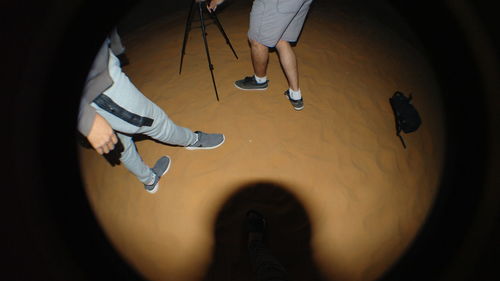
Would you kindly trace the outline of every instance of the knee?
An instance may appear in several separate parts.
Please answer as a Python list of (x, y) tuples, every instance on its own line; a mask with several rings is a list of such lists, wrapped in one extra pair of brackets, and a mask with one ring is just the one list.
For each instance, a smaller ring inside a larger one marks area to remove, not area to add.
[(266, 49), (268, 48), (264, 45), (255, 40), (251, 39), (248, 39), (249, 43), (251, 47), (251, 48), (258, 49)]
[(291, 47), (289, 42), (288, 41), (280, 40), (279, 40), (276, 46), (276, 49), (278, 49), (278, 51), (282, 49), (287, 49)]

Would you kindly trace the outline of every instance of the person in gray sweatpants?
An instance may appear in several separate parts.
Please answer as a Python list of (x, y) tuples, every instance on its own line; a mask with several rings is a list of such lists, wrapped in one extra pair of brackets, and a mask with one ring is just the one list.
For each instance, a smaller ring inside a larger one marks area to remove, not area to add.
[(152, 168), (146, 165), (138, 153), (133, 140), (133, 134), (143, 134), (161, 142), (185, 147), (190, 150), (201, 149), (212, 149), (221, 145), (226, 138), (221, 134), (209, 134), (199, 131), (194, 132), (189, 129), (176, 125), (163, 110), (145, 96), (135, 87), (121, 68), (119, 60), (110, 48), (112, 37), (107, 39), (100, 49), (88, 75), (81, 101), (78, 119), (78, 129), (88, 140), (91, 145), (99, 154), (108, 153), (114, 148), (119, 139), (124, 149), (120, 156), (121, 163), (143, 183), (147, 192), (154, 193), (158, 190), (160, 177), (168, 171), (172, 160), (167, 156), (161, 157)]

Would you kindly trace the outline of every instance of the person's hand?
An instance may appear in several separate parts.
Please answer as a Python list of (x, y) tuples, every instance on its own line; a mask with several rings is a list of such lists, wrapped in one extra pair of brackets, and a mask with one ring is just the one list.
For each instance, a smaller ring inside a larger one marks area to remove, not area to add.
[(117, 137), (113, 130), (107, 121), (103, 117), (98, 114), (96, 114), (95, 118), (87, 138), (92, 146), (99, 154), (108, 153), (114, 149), (114, 145), (118, 142)]
[(207, 0), (207, 8), (209, 12), (212, 12), (216, 10), (217, 6), (223, 2), (225, 0)]

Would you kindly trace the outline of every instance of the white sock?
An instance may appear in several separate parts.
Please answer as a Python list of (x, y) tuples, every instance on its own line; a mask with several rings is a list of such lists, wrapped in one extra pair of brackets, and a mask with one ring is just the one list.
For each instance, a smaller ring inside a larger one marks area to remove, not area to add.
[(257, 77), (259, 76), (254, 75), (255, 78), (257, 83), (261, 84), (266, 82), (267, 80), (267, 76), (261, 77)]
[(300, 88), (298, 91), (294, 91), (291, 89), (289, 89), (289, 94), (291, 99), (296, 100), (300, 100), (302, 98)]

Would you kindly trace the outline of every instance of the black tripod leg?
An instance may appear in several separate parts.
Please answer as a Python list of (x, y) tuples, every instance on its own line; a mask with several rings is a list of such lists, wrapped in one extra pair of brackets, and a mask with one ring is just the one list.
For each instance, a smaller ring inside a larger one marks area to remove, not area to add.
[(214, 76), (213, 71), (214, 68), (211, 62), (211, 60), (209, 52), (208, 45), (206, 37), (206, 32), (203, 15), (203, 6), (205, 2), (200, 1), (199, 4), (200, 21), (201, 23), (202, 35), (204, 42), (206, 52), (210, 71), (211, 73), (213, 84), (215, 91), (217, 101), (219, 101), (219, 98), (216, 85)]
[(238, 57), (230, 42), (230, 41), (223, 28), (219, 21), (217, 15), (213, 11), (210, 15), (218, 27), (220, 31), (225, 39), (227, 44), (228, 44), (234, 55), (238, 60)]
[(185, 50), (187, 42), (189, 32), (191, 28), (192, 15), (193, 11), (193, 7), (195, 3), (195, 0), (193, 0), (191, 4), (189, 12), (186, 23), (184, 37), (181, 53), (181, 57), (180, 64), (179, 74), (181, 74), (183, 61), (183, 58), (185, 54)]

